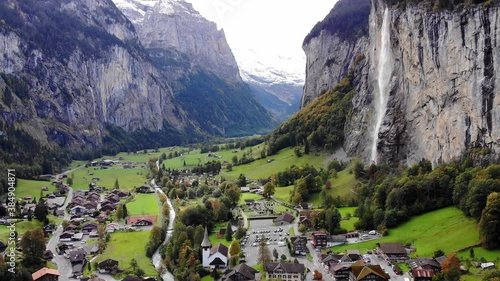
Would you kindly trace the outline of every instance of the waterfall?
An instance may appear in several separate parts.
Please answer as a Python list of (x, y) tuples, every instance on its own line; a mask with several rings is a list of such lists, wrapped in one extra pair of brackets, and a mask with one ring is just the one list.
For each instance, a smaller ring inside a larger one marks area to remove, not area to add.
[(378, 91), (375, 98), (375, 103), (376, 121), (373, 133), (373, 139), (371, 155), (371, 161), (376, 163), (378, 159), (377, 145), (379, 140), (379, 133), (387, 108), (388, 97), (389, 95), (388, 91), (392, 70), (391, 56), (390, 35), (390, 27), (389, 25), (390, 21), (388, 8), (386, 8), (384, 12), (383, 21), (381, 31), (381, 39), (378, 48), (378, 56), (377, 77)]

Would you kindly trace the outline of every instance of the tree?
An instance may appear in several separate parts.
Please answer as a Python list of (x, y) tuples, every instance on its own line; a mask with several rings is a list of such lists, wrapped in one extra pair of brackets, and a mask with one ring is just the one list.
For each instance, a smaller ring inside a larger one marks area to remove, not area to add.
[(240, 174), (238, 178), (237, 183), (239, 187), (243, 187), (247, 185), (247, 181), (245, 176), (244, 174)]
[(118, 179), (117, 178), (115, 179), (114, 188), (116, 189), (120, 189), (120, 187)]
[(126, 205), (127, 204), (123, 204), (123, 218), (126, 219), (124, 218), (128, 217), (128, 211)]
[(500, 270), (496, 269), (497, 270), (489, 270), (485, 273), (483, 278), (482, 281), (496, 281), (500, 280)]
[(239, 254), (241, 251), (241, 249), (240, 244), (238, 240), (234, 240), (231, 244), (229, 249), (230, 257), (235, 259)]
[(309, 154), (310, 151), (309, 142), (306, 137), (304, 140), (304, 147), (305, 145), (304, 150), (304, 154)]
[[(233, 206), (237, 205), (238, 202), (240, 198), (241, 192), (241, 191), (240, 187), (234, 185), (225, 189), (224, 195), (228, 197), (229, 198), (231, 203)], [(228, 207), (230, 207), (229, 205)]]
[(30, 230), (26, 231), (23, 236), (20, 243), (23, 254), (24, 254), (23, 263), (26, 267), (36, 267), (44, 264), (43, 259), (43, 254), (45, 250), (45, 244), (46, 240), (44, 236), (43, 230), (40, 228)]
[(262, 240), (259, 245), (259, 263), (263, 264), (271, 261), (271, 256), (267, 245), (265, 241), (263, 240)]
[(441, 266), (442, 270), (442, 277), (443, 275), (445, 281), (458, 281), (460, 278), (460, 262), (456, 256), (457, 255), (453, 253), (444, 260)]
[(70, 186), (74, 185), (73, 184), (73, 178), (68, 177), (66, 180), (67, 184)]
[(119, 204), (117, 207), (115, 214), (117, 219), (119, 220), (123, 218), (124, 218), (123, 205), (124, 204)]
[(233, 166), (237, 166), (238, 164), (238, 158), (235, 154), (232, 158), (232, 164)]
[(46, 207), (43, 199), (40, 199), (34, 210), (34, 215), (36, 219), (42, 222), (47, 218), (47, 209)]
[(240, 225), (239, 225), (235, 233), (235, 239), (238, 239), (239, 240), (243, 238), (246, 234), (246, 229), (244, 228)]
[(162, 213), (165, 218), (169, 218), (169, 216), (170, 208), (168, 204), (163, 204), (162, 211)]
[(262, 194), (265, 198), (269, 198), (273, 196), (275, 193), (275, 187), (273, 183), (271, 182), (269, 182), (265, 184), (263, 190), (263, 194)]
[(498, 235), (500, 232), (500, 193), (496, 192), (492, 192), (487, 198), (487, 202), (482, 214), (481, 219), (479, 223), (479, 228), (481, 239), (481, 243), (484, 248), (489, 249), (495, 249), (500, 247), (500, 235)]
[(277, 250), (276, 249), (275, 247), (273, 250), (273, 254), (274, 260), (278, 260), (279, 254)]
[(433, 257), (435, 258), (440, 257), (445, 255), (445, 253), (440, 249), (439, 249), (435, 251)]
[(231, 224), (229, 221), (226, 228), (225, 237), (225, 239), (228, 241), (232, 241), (233, 232), (232, 229)]

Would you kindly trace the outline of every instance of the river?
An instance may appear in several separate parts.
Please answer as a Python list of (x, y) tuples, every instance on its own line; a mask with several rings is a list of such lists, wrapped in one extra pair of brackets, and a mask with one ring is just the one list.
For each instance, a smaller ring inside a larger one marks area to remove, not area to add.
[[(174, 277), (171, 272), (170, 272), (164, 267), (162, 263), (162, 259), (158, 248), (153, 255), (152, 262), (155, 267), (157, 271), (161, 268), (163, 269), (162, 273), (160, 274), (162, 279), (165, 281), (175, 281)], [(174, 208), (170, 199), (167, 196), (167, 203), (169, 206), (169, 222), (165, 239), (162, 245), (164, 245), (168, 242), (172, 235), (174, 223), (176, 215)], [(158, 193), (165, 195), (161, 188), (159, 188), (152, 180), (152, 183)]]

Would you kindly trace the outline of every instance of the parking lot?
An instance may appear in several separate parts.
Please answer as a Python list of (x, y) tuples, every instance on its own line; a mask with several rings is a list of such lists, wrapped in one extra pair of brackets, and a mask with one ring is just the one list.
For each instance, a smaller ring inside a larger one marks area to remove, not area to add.
[(247, 233), (246, 243), (242, 244), (242, 248), (246, 255), (246, 261), (249, 266), (252, 266), (258, 264), (259, 250), (259, 244), (263, 241), (267, 244), (272, 258), (275, 259), (272, 255), (275, 248), (278, 252), (279, 259), (283, 254), (290, 258), (290, 254), (285, 239), (289, 237), (289, 230), (292, 225), (276, 226), (273, 224), (272, 220), (267, 219), (265, 220), (250, 220), (250, 229)]

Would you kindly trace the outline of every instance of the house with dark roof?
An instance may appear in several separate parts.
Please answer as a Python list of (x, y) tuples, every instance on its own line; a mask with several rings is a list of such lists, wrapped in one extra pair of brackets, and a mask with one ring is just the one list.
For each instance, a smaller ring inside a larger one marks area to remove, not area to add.
[(108, 259), (98, 263), (98, 268), (100, 273), (103, 274), (103, 273), (107, 274), (111, 274), (117, 270), (119, 262), (115, 260), (111, 259)]
[(59, 240), (62, 242), (68, 242), (72, 241), (73, 235), (75, 233), (67, 231), (66, 231), (61, 234), (60, 233)]
[(204, 238), (201, 244), (202, 250), (202, 263), (203, 267), (208, 267), (212, 269), (221, 268), (227, 268), (229, 259), (228, 252), (228, 247), (220, 243), (212, 247), (212, 245), (208, 237), (208, 231), (205, 226), (205, 231)]
[(99, 230), (98, 229), (98, 225), (95, 223), (89, 223), (85, 225), (82, 228), (83, 233), (89, 233), (95, 231)]
[(295, 219), (293, 215), (287, 212), (285, 212), (277, 217), (274, 221), (275, 225), (284, 225), (293, 223), (294, 219)]
[(77, 248), (69, 251), (69, 257), (71, 264), (83, 263), (86, 259), (86, 253), (84, 249), (82, 248)]
[(297, 255), (305, 256), (306, 255), (308, 250), (306, 245), (307, 243), (307, 239), (304, 237), (296, 236), (298, 237), (291, 237), (290, 241), (292, 245), (292, 254)]
[(35, 281), (58, 281), (59, 279), (60, 274), (57, 269), (52, 269), (45, 267), (37, 271), (32, 274), (32, 279)]
[(387, 259), (390, 260), (400, 261), (404, 261), (408, 259), (408, 254), (406, 250), (403, 245), (404, 244), (398, 243), (380, 243), (378, 247), (379, 252)]
[(282, 261), (276, 263), (264, 263), (264, 270), (266, 274), (266, 279), (272, 279), (270, 278), (279, 279), (285, 281), (301, 281), (305, 280), (305, 266), (300, 263), (286, 263)]
[(256, 280), (256, 275), (260, 272), (254, 269), (255, 268), (250, 267), (244, 263), (243, 263), (236, 266), (232, 269), (226, 271), (222, 279), (222, 280), (229, 281), (252, 281)]
[(147, 219), (143, 219), (145, 218), (138, 220), (131, 225), (136, 226), (149, 226), (153, 225), (153, 222)]
[(82, 206), (78, 205), (73, 207), (72, 207), (70, 212), (71, 212), (72, 215), (80, 215), (85, 213), (86, 212), (86, 208)]
[(417, 270), (420, 269), (431, 270), (435, 273), (439, 273), (441, 270), (441, 265), (436, 259), (432, 258), (414, 258), (416, 259), (411, 259), (407, 262), (411, 269)]

